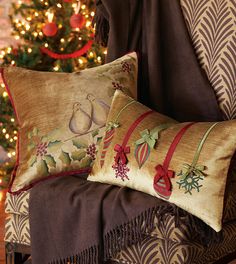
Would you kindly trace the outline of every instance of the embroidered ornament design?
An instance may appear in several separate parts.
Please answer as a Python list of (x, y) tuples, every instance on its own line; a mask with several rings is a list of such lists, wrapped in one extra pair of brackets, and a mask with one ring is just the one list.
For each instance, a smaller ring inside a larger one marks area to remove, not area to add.
[(149, 110), (137, 118), (132, 124), (129, 128), (124, 138), (122, 145), (116, 144), (114, 148), (116, 154), (114, 158), (115, 163), (112, 166), (112, 167), (115, 171), (116, 178), (121, 177), (122, 180), (127, 179), (129, 180), (127, 173), (130, 169), (127, 166), (128, 161), (127, 154), (131, 153), (130, 152), (130, 148), (127, 144), (133, 132), (142, 121), (149, 115), (154, 112), (151, 110)]
[(120, 125), (118, 122), (120, 116), (125, 109), (136, 101), (132, 100), (123, 107), (119, 112), (116, 117), (115, 121), (109, 121), (106, 127), (106, 130), (104, 138), (103, 148), (101, 152), (100, 160), (100, 164), (101, 168), (104, 166), (106, 154), (109, 147), (111, 143), (114, 136), (115, 130), (115, 129), (119, 127)]
[(161, 125), (156, 127), (150, 131), (147, 129), (146, 129), (139, 134), (143, 137), (136, 141), (135, 146), (136, 144), (134, 155), (139, 166), (139, 170), (143, 166), (148, 159), (149, 156), (152, 148), (153, 150), (155, 146), (157, 141), (158, 141), (160, 132), (163, 130), (164, 130), (170, 126), (172, 124), (163, 124)]
[(155, 169), (156, 169), (156, 174), (154, 178), (153, 185), (154, 190), (156, 191), (159, 196), (167, 200), (169, 199), (172, 193), (172, 184), (170, 179), (175, 177), (175, 173), (173, 170), (169, 170), (169, 166), (172, 158), (177, 146), (187, 130), (195, 123), (190, 123), (186, 125), (178, 132), (169, 148), (164, 161), (163, 164), (158, 164)]
[(199, 164), (197, 164), (201, 153), (202, 148), (208, 136), (213, 129), (218, 123), (214, 123), (205, 133), (202, 138), (198, 146), (191, 164), (187, 164), (187, 163), (183, 164), (183, 168), (177, 176), (181, 177), (181, 179), (176, 183), (179, 185), (179, 189), (181, 188), (185, 190), (185, 194), (189, 194), (192, 195), (192, 191), (196, 190), (198, 192), (200, 191), (200, 187), (204, 186), (199, 183), (205, 179), (206, 173), (204, 172), (207, 168), (206, 166)]

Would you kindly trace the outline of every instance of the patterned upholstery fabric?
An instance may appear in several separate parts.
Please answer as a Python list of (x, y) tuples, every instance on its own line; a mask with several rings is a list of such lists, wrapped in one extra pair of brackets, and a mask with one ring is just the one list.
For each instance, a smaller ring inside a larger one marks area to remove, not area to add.
[(118, 263), (127, 264), (171, 264), (204, 264), (208, 264), (212, 263), (230, 253), (235, 251), (236, 243), (236, 239), (235, 235), (236, 229), (236, 222), (228, 224), (224, 228), (224, 241), (221, 243), (211, 243), (208, 247), (204, 247), (204, 246), (198, 243), (189, 242), (183, 238), (179, 237), (180, 241), (171, 240), (165, 239), (160, 239), (154, 236), (148, 236), (143, 240), (139, 243), (128, 248), (118, 253), (114, 258)]
[(236, 0), (180, 0), (183, 12), (190, 35), (200, 63), (212, 85), (217, 95), (218, 101), (226, 119), (232, 119), (236, 118), (236, 25)]

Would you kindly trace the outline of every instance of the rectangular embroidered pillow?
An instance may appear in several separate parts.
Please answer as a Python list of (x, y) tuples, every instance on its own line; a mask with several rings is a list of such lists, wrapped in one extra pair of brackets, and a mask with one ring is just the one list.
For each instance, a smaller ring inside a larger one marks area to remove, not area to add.
[(171, 119), (155, 112), (119, 91), (116, 91), (108, 117), (106, 132), (101, 144), (96, 161), (89, 176), (88, 180), (128, 187), (144, 192), (170, 202), (198, 217), (218, 232), (221, 228), (224, 195), (228, 169), (236, 146), (236, 120), (214, 123), (209, 122), (189, 123), (178, 123)]
[(114, 62), (79, 72), (71, 73), (58, 73), (33, 71), (21, 68), (13, 67), (3, 68), (1, 72), (11, 100), (14, 107), (19, 127), (17, 159), (17, 165), (13, 173), (13, 177), (10, 185), (9, 192), (17, 194), (21, 191), (28, 189), (37, 182), (50, 176), (57, 176), (78, 173), (88, 172), (94, 161), (97, 150), (103, 134), (112, 98), (116, 89), (121, 90), (136, 98), (137, 86), (137, 70), (138, 70), (136, 53), (132, 53), (115, 60)]

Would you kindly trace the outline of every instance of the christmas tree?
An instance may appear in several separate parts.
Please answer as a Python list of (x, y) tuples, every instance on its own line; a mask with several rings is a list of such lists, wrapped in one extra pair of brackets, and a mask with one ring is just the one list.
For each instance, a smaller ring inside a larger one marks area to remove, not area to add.
[[(94, 37), (93, 17), (94, 17), (94, 0), (83, 0), (79, 1), (73, 0), (20, 0), (16, 3), (13, 3), (11, 14), (9, 15), (12, 26), (12, 34), (18, 42), (17, 46), (6, 47), (0, 51), (1, 64), (22, 67), (34, 70), (47, 71), (68, 72), (79, 71), (86, 68), (101, 65), (104, 61), (106, 50), (93, 41)], [(14, 116), (12, 107), (3, 83), (0, 83), (0, 144), (7, 152), (9, 159), (4, 162), (0, 160), (0, 180), (8, 175), (13, 163), (16, 154), (15, 147), (17, 139), (17, 127)]]

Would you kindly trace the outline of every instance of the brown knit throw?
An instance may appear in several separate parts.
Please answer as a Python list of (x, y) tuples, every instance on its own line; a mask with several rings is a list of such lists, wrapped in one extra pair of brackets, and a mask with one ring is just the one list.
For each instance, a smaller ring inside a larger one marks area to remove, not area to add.
[(154, 223), (155, 216), (160, 224), (164, 221), (166, 216), (175, 215), (176, 223), (179, 228), (183, 222), (186, 227), (187, 225), (193, 240), (201, 238), (205, 242), (217, 238), (217, 233), (196, 218), (171, 204), (149, 195), (126, 188), (121, 188), (114, 186), (92, 182), (78, 176), (66, 176), (64, 177), (52, 179), (39, 184), (31, 190), (30, 199), (30, 225), (32, 260), (33, 264), (61, 263), (100, 264), (109, 259), (122, 249), (143, 239), (145, 235), (149, 233), (155, 228)]

